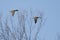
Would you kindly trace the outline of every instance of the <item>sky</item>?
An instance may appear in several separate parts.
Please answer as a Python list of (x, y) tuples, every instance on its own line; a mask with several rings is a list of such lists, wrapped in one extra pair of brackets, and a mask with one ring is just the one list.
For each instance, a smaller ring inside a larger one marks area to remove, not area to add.
[[(10, 10), (15, 9), (20, 9), (18, 10), (23, 9), (27, 9), (29, 12), (31, 7), (35, 12), (37, 10), (35, 9), (41, 10), (44, 14), (44, 18), (48, 18), (47, 19), (45, 23), (45, 26), (44, 24), (40, 31), (39, 38), (40, 36), (39, 40), (41, 37), (42, 40), (46, 39), (44, 40), (55, 40), (56, 36), (56, 33), (59, 32), (60, 34), (60, 17), (59, 19), (60, 15), (60, 0), (0, 0), (0, 13), (3, 13), (4, 15), (3, 19), (4, 18), (7, 17), (8, 14)], [(37, 15), (35, 13), (32, 15)]]

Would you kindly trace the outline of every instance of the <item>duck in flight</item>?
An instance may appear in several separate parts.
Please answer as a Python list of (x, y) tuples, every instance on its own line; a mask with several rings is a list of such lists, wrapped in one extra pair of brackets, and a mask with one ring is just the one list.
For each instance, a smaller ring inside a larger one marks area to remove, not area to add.
[(16, 9), (17, 10), (13, 10), (9, 11), (13, 14), (11, 15), (14, 16), (15, 12), (20, 11)]
[(37, 22), (38, 18), (42, 18), (40, 17), (36, 16), (34, 17), (35, 25)]

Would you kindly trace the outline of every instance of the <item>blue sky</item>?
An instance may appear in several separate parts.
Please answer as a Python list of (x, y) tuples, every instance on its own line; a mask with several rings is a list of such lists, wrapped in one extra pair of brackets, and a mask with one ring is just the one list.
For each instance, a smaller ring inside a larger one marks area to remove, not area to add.
[(42, 38), (40, 39), (43, 39), (43, 37), (47, 40), (54, 40), (55, 36), (56, 36), (56, 32), (60, 32), (60, 17), (59, 19), (60, 15), (60, 0), (0, 0), (0, 12), (4, 14), (4, 16), (5, 18), (7, 14), (8, 14), (11, 9), (27, 9), (29, 12), (30, 8), (33, 8), (33, 10), (38, 9), (40, 9), (44, 14), (45, 19), (47, 16), (47, 19), (45, 25), (42, 25), (45, 27), (42, 27), (40, 31), (40, 35), (38, 35)]

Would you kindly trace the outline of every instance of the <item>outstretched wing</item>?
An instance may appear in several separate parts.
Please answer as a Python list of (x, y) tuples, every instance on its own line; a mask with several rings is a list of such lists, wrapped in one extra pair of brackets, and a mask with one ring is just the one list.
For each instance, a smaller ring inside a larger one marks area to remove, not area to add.
[(15, 12), (13, 10), (12, 12), (12, 16), (14, 16)]
[(34, 20), (36, 25), (37, 22), (37, 19)]

